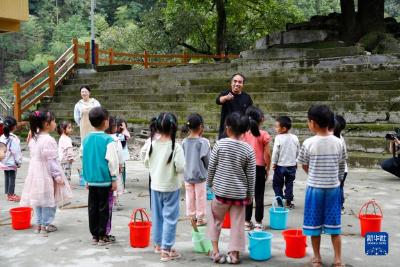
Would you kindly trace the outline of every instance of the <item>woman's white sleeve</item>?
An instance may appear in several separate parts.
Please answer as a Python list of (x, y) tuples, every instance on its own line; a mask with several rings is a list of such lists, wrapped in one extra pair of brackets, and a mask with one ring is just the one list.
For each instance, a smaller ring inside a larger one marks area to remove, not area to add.
[(74, 108), (74, 120), (79, 127), (80, 124), (80, 118), (81, 120), (80, 115), (79, 104), (77, 103)]

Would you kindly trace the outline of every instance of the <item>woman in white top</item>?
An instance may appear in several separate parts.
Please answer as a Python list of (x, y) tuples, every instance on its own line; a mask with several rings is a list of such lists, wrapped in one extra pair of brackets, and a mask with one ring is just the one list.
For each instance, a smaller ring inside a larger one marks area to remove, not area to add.
[(80, 129), (80, 133), (81, 141), (82, 142), (85, 136), (89, 133), (93, 131), (94, 131), (94, 129), (89, 120), (89, 113), (92, 108), (101, 106), (99, 102), (95, 99), (94, 98), (90, 98), (90, 90), (89, 86), (85, 85), (84, 85), (80, 87), (80, 92), (82, 99), (77, 102), (74, 109), (74, 119)]

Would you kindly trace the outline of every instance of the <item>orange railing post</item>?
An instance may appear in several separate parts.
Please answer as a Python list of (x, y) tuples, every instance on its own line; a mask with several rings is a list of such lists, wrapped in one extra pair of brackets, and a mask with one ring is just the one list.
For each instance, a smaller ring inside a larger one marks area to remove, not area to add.
[(95, 56), (95, 60), (94, 61), (96, 66), (100, 65), (99, 64), (99, 47), (97, 43), (95, 43), (95, 54), (94, 52)]
[(54, 61), (50, 60), (48, 62), (48, 72), (49, 78), (48, 83), (49, 81), (49, 87), (50, 95), (54, 95), (55, 89), (55, 70)]
[(78, 62), (79, 55), (78, 52), (78, 40), (77, 38), (73, 38), (72, 42), (74, 46), (73, 48), (74, 58), (74, 64), (77, 64)]
[(90, 63), (90, 42), (85, 42), (85, 63), (88, 64)]
[(146, 70), (149, 66), (148, 61), (148, 53), (145, 49), (144, 54), (144, 67)]
[(19, 122), (21, 121), (21, 88), (19, 83), (18, 82), (14, 82), (13, 87), (14, 94), (15, 96), (14, 111), (14, 115), (15, 119)]
[(189, 56), (187, 52), (185, 50), (184, 52), (183, 63), (186, 64), (190, 63), (189, 62)]
[(112, 48), (109, 48), (108, 54), (109, 60), (109, 64), (112, 65), (113, 65), (114, 60), (113, 57), (114, 57), (113, 50)]

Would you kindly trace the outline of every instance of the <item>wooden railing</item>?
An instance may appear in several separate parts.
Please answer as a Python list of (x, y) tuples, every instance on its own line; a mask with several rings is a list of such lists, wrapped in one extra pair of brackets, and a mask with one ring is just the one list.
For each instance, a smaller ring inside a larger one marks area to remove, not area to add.
[[(83, 45), (78, 43), (78, 39), (74, 38), (70, 47), (55, 61), (48, 61), (48, 66), (29, 80), (22, 84), (14, 81), (13, 88), (15, 97), (14, 106), (14, 117), (21, 122), (22, 113), (26, 111), (33, 105), (37, 103), (46, 96), (53, 96), (56, 88), (61, 82), (69, 74), (76, 64), (82, 61), (88, 65), (91, 61), (90, 43), (88, 41)], [(218, 55), (190, 54), (186, 53), (180, 54), (151, 54), (146, 51), (142, 53), (132, 53), (116, 52), (111, 48), (107, 50), (100, 49), (96, 43), (94, 51), (94, 61), (95, 65), (110, 65), (117, 64), (140, 65), (146, 69), (150, 67), (165, 66), (172, 66), (180, 64), (188, 64), (191, 59), (225, 59), (238, 58), (238, 55), (228, 55), (224, 54)], [(169, 61), (161, 61), (167, 59)]]

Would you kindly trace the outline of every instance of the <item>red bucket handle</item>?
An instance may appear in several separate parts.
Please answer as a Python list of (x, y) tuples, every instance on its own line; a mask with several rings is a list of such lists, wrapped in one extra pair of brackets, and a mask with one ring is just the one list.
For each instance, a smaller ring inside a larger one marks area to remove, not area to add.
[(150, 222), (149, 217), (145, 209), (143, 208), (138, 208), (140, 209), (135, 209), (132, 213), (130, 219), (131, 217), (131, 221), (129, 222), (133, 222), (135, 223), (136, 221), (137, 215), (139, 212), (141, 219), (141, 221), (144, 222), (144, 215), (149, 223)]
[(377, 204), (375, 200), (371, 200), (367, 202), (361, 207), (361, 208), (359, 212), (359, 213), (358, 217), (360, 218), (362, 210), (365, 208), (365, 210), (364, 214), (367, 214), (368, 208), (370, 205), (372, 206), (374, 210), (374, 214), (377, 215), (377, 208), (378, 208), (380, 212), (380, 215), (383, 219), (383, 213), (381, 207)]

